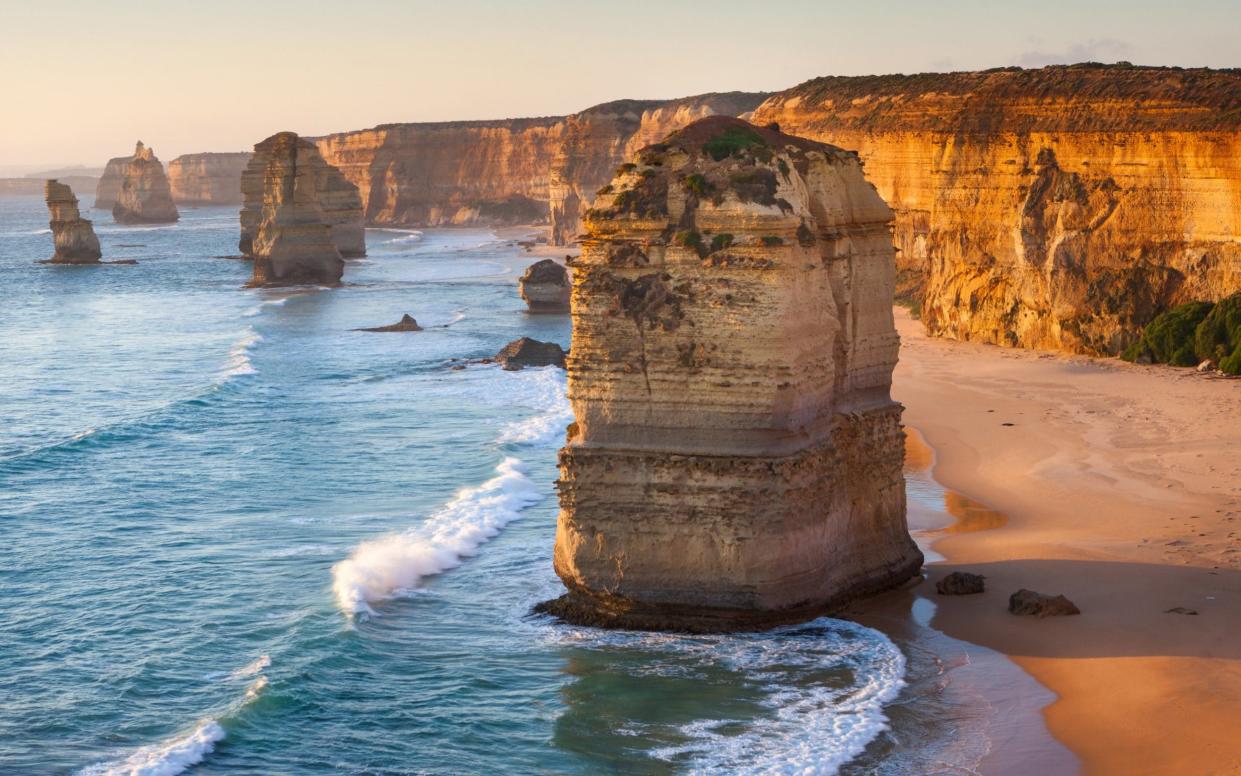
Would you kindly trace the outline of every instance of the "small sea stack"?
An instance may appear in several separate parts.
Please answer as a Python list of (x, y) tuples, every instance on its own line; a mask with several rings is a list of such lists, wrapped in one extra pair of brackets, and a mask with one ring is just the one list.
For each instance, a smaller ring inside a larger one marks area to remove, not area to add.
[(522, 299), (525, 300), (531, 313), (542, 314), (568, 313), (570, 309), (570, 298), (571, 286), (566, 268), (552, 259), (544, 259), (529, 266), (519, 281), (519, 288)]
[(414, 318), (408, 314), (404, 314), (399, 322), (390, 325), (375, 327), (359, 328), (353, 330), (357, 331), (382, 333), (399, 332), (418, 332), (423, 330)]
[(49, 227), (52, 231), (55, 249), (53, 257), (46, 263), (65, 264), (99, 264), (102, 255), (99, 241), (93, 229), (92, 222), (81, 217), (77, 198), (70, 187), (51, 178), (45, 185), (45, 198), (50, 217)]
[(255, 242), (263, 219), (268, 172), (275, 154), (287, 154), (296, 147), (296, 160), (307, 176), (308, 183), (333, 243), (342, 258), (358, 258), (366, 255), (364, 214), (359, 190), (336, 168), (326, 162), (315, 144), (291, 132), (281, 132), (259, 143), (241, 175), (240, 184), (243, 206), (240, 217), (241, 233), (239, 244), (240, 253), (249, 258), (255, 257)]
[[(243, 246), (248, 248), (254, 262), (251, 286), (338, 285), (345, 267), (320, 201), (318, 181), (324, 164), (315, 147), (292, 132), (281, 132), (255, 145), (254, 155), (242, 179), (246, 205), (242, 212)], [(252, 236), (247, 246), (244, 241), (248, 227)]]
[(900, 406), (889, 395), (899, 344), (893, 321), (894, 253), (890, 231), (893, 214), (864, 176), (856, 154), (728, 117), (710, 117), (689, 125), (625, 163), (585, 217), (586, 234), (573, 273), (573, 348), (567, 360), (568, 392), (576, 418), (560, 454), (559, 513), (553, 565), (569, 592), (538, 608), (572, 622), (607, 627), (710, 632), (762, 628), (822, 615), (854, 599), (899, 585), (919, 572), (923, 557), (907, 533)]
[(114, 220), (121, 224), (155, 224), (174, 223), (179, 220), (179, 213), (173, 201), (169, 182), (162, 164), (154, 154), (153, 150), (138, 141), (133, 155), (124, 166), (119, 192), (112, 210)]
[(566, 353), (561, 346), (555, 343), (539, 341), (528, 337), (522, 337), (509, 343), (490, 360), (499, 364), (505, 371), (519, 371), (525, 367), (556, 366), (564, 370), (566, 363)]

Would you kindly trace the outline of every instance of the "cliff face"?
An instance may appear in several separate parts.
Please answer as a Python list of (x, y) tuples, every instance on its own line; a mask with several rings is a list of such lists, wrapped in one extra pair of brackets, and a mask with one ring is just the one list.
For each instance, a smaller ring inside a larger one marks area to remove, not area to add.
[[(331, 239), (341, 257), (352, 258), (366, 256), (362, 201), (356, 187), (342, 175), (341, 171), (326, 162), (312, 142), (289, 132), (282, 132), (258, 143), (240, 179), (243, 206), (240, 216), (241, 234), (239, 248), (243, 255), (254, 258), (257, 254), (256, 245), (270, 192), (270, 175), (283, 164), (301, 165), (296, 174), (307, 174), (314, 188), (313, 200), (323, 222), (329, 229)], [(274, 154), (289, 154), (296, 148), (296, 153), (287, 159), (278, 159)]]
[(560, 500), (554, 567), (570, 592), (544, 608), (573, 621), (621, 627), (715, 630), (762, 626), (817, 615), (850, 599), (900, 583), (918, 571), (922, 560), (905, 527), (900, 408), (888, 395), (898, 347), (891, 309), (894, 274), (890, 211), (864, 178), (855, 154), (718, 116), (701, 121), (644, 150), (623, 168), (586, 217), (586, 236), (573, 278), (573, 347), (568, 359), (569, 393), (576, 417), (561, 455)]
[[(40, 179), (28, 177), (20, 178), (0, 178), (0, 196), (22, 196), (37, 195), (45, 192), (45, 184), (47, 179)], [(92, 190), (96, 188), (100, 178), (89, 176), (78, 176), (74, 175), (54, 178), (58, 181), (78, 190)]]
[(251, 245), (254, 267), (251, 286), (271, 286), (314, 284), (333, 285), (339, 283), (345, 265), (333, 240), (332, 228), (320, 200), (325, 164), (313, 144), (290, 132), (281, 132), (255, 145), (253, 157), (246, 170), (246, 208), (257, 215), (257, 225), (253, 232)]
[(69, 186), (52, 179), (45, 182), (45, 197), (50, 217), (49, 226), (53, 234), (55, 253), (48, 263), (87, 264), (98, 264), (101, 257), (100, 244), (94, 231), (91, 221), (81, 218), (77, 199)]
[(755, 111), (755, 122), (777, 122), (784, 130), (859, 151), (869, 177), (896, 212), (895, 234), (902, 291), (921, 298), (922, 319), (931, 334), (1005, 345), (1113, 354), (1122, 350), (1159, 311), (1191, 299), (1215, 300), (1241, 289), (1241, 72), (1080, 65), (1036, 70), (817, 79), (772, 97)]
[(134, 154), (124, 166), (119, 194), (112, 208), (113, 218), (120, 224), (172, 223), (179, 219), (179, 214), (172, 199), (169, 183), (162, 164), (155, 156), (152, 149), (146, 147), (138, 140)]
[(184, 204), (221, 205), (242, 204), (240, 183), (241, 176), (251, 157), (249, 152), (233, 153), (205, 153), (181, 155), (169, 163), (167, 173), (173, 201)]
[(577, 235), (579, 213), (593, 201), (595, 190), (611, 179), (612, 169), (635, 150), (696, 119), (715, 114), (737, 115), (753, 109), (765, 95), (732, 93), (665, 101), (625, 100), (601, 105), (572, 116), (492, 121), (386, 125), (367, 130), (329, 135), (316, 141), (326, 161), (339, 169), (361, 192), (367, 223), (381, 225), (433, 226), (477, 224), (498, 225), (552, 222), (554, 242), (564, 245)]
[(98, 180), (93, 208), (111, 210), (118, 200), (124, 175), (125, 168), (131, 158), (130, 156), (109, 159), (102, 175)]

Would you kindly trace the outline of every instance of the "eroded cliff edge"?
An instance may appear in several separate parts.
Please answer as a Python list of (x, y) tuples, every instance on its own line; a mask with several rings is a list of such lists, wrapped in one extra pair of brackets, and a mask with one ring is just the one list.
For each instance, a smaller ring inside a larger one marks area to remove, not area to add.
[(702, 120), (645, 149), (622, 168), (587, 216), (582, 255), (573, 265), (573, 348), (568, 360), (569, 395), (576, 416), (561, 454), (560, 504), (554, 567), (570, 592), (543, 608), (572, 621), (617, 627), (700, 630), (744, 629), (814, 616), (859, 596), (901, 583), (919, 571), (922, 558), (906, 531), (900, 408), (888, 394), (898, 346), (891, 309), (894, 274), (890, 211), (863, 176), (856, 154), (723, 117)]
[(167, 174), (174, 202), (193, 205), (225, 205), (242, 203), (241, 176), (252, 155), (248, 152), (230, 153), (206, 153), (186, 154), (169, 161)]
[(929, 334), (1005, 345), (1115, 355), (1159, 312), (1187, 300), (1217, 300), (1241, 289), (1241, 71), (1078, 65), (944, 74), (819, 78), (773, 96), (754, 112), (755, 122), (777, 122), (786, 131), (856, 150), (865, 163), (867, 175), (895, 211), (901, 291), (917, 299)]

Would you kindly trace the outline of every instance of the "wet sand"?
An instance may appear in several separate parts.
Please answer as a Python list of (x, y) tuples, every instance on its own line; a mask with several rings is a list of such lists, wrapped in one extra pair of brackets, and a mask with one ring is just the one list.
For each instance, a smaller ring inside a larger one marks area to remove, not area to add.
[[(1058, 698), (1043, 711), (1050, 732), (1080, 759), (1083, 772), (1094, 774), (1225, 774), (1241, 772), (1241, 424), (1241, 381), (1210, 378), (1185, 370), (928, 339), (903, 310), (896, 311), (903, 344), (893, 392), (906, 406), (905, 423), (918, 429), (937, 453), (935, 480), (1003, 514), (1002, 524), (987, 529), (946, 531), (933, 547), (947, 559), (931, 565), (918, 593), (936, 601), (930, 625), (954, 638), (1004, 653)], [(1007, 596), (1021, 587), (1070, 597), (1083, 611), (1081, 616), (1038, 620), (1008, 615)], [(942, 598), (929, 592), (936, 579), (957, 568), (987, 575), (986, 594)], [(983, 763), (983, 773), (1061, 772), (1063, 767), (1018, 769), (999, 745)], [(1169, 613), (1176, 606), (1198, 614)]]

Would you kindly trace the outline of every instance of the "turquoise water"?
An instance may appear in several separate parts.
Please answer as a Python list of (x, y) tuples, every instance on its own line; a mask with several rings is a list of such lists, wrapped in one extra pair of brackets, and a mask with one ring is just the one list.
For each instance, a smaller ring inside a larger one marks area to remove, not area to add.
[[(138, 258), (138, 266), (58, 267), (34, 264), (52, 253), (45, 208), (38, 198), (0, 198), (0, 412), (0, 583), (0, 771), (7, 773), (516, 773), (832, 772), (866, 748), (886, 727), (884, 708), (901, 690), (905, 659), (888, 637), (859, 625), (829, 619), (765, 634), (707, 637), (595, 632), (529, 616), (530, 606), (560, 591), (550, 565), (555, 519), (556, 451), (569, 418), (562, 372), (550, 368), (511, 373), (452, 361), (485, 357), (520, 335), (570, 344), (568, 317), (525, 315), (514, 280), (531, 258), (487, 230), (369, 231), (369, 258), (349, 264), (342, 289), (247, 290), (248, 264), (220, 257), (236, 252), (235, 209), (188, 209), (174, 227), (118, 227), (106, 213), (92, 212), (107, 259)], [(407, 311), (427, 329), (417, 334), (369, 334), (350, 329), (392, 323)]]

